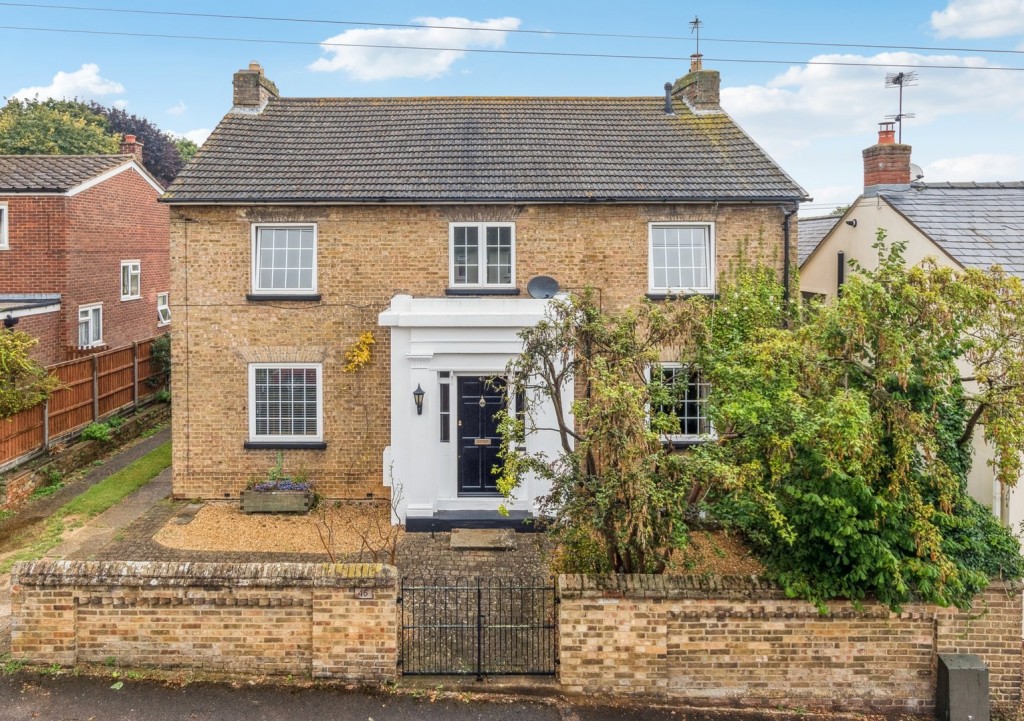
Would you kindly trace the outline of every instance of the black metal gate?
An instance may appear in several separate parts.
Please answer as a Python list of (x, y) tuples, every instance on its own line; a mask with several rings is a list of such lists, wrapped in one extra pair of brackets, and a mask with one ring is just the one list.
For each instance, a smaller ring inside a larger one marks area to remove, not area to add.
[(488, 578), (449, 578), (433, 579), (405, 578), (402, 582), (402, 673), (409, 675), (475, 675), (479, 680), (486, 675), (554, 675), (557, 661), (555, 641), (556, 617), (554, 584), (550, 579), (503, 577)]

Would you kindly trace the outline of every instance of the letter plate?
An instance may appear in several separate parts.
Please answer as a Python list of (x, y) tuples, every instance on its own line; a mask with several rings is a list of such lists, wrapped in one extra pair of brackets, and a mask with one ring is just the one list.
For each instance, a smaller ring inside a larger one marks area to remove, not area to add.
[(479, 446), (491, 446), (491, 438), (478, 438), (474, 440), (474, 445)]

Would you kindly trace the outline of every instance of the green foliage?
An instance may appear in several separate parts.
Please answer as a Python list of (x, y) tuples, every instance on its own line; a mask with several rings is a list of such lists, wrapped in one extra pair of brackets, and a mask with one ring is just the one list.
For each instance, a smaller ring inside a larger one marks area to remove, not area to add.
[[(510, 395), (526, 399), (522, 418), (505, 413), (500, 422), (503, 466), (498, 486), (508, 497), (524, 475), (531, 472), (551, 482), (551, 493), (542, 500), (542, 511), (552, 518), (551, 531), (562, 547), (561, 564), (564, 570), (583, 572), (661, 573), (667, 568), (673, 550), (687, 544), (685, 516), (695, 491), (684, 456), (672, 454), (662, 441), (662, 434), (679, 430), (675, 415), (658, 410), (671, 391), (660, 384), (648, 384), (649, 369), (658, 362), (660, 350), (695, 328), (692, 316), (703, 310), (697, 304), (660, 307), (646, 302), (640, 308), (619, 314), (602, 313), (595, 293), (586, 291), (578, 296), (551, 301), (546, 319), (521, 333), (525, 352), (507, 367)], [(536, 427), (536, 411), (543, 405), (553, 406), (563, 454), (557, 460), (520, 450)], [(584, 389), (583, 397), (572, 401), (568, 390), (573, 382)]]
[(0, 154), (24, 155), (29, 154), (106, 154), (119, 152), (120, 138), (110, 134), (105, 118), (95, 115), (83, 102), (61, 100), (24, 100), (10, 99), (0, 111)]
[(68, 516), (77, 516), (81, 519), (87, 519), (99, 514), (148, 482), (171, 464), (171, 443), (167, 442), (144, 456), (91, 487), (81, 495), (63, 506), (55, 515), (64, 518)]
[[(771, 572), (789, 594), (822, 603), (832, 598), (863, 599), (871, 595), (894, 609), (914, 597), (939, 604), (966, 607), (992, 577), (1020, 578), (1024, 571), (1018, 543), (993, 517), (965, 494), (972, 424), (982, 419), (997, 451), (996, 471), (1002, 477), (1019, 472), (1020, 434), (1023, 429), (1020, 344), (1024, 334), (1024, 306), (1019, 281), (998, 273), (956, 272), (931, 266), (905, 269), (902, 244), (885, 245), (880, 237), (878, 270), (855, 269), (837, 303), (787, 318), (780, 314), (772, 276), (747, 270), (722, 288), (722, 299), (708, 320), (707, 341), (694, 351), (712, 386), (708, 409), (720, 442), (695, 449), (692, 455), (705, 459), (701, 470), (728, 490), (713, 508), (718, 515), (745, 530)], [(978, 389), (967, 393), (957, 363), (985, 369), (974, 374)]]
[(174, 179), (184, 165), (176, 139), (146, 119), (129, 113), (123, 109), (106, 107), (95, 102), (91, 102), (86, 107), (97, 116), (105, 119), (108, 127), (119, 138), (124, 135), (135, 135), (138, 142), (143, 144), (143, 163), (147, 170), (161, 183), (166, 186)]
[(112, 440), (111, 433), (112, 428), (107, 422), (92, 422), (81, 431), (81, 439), (86, 440), (92, 440), (104, 442), (109, 442)]
[(199, 147), (196, 143), (186, 138), (176, 138), (174, 143), (184, 164), (189, 163), (198, 151)]
[(147, 381), (150, 387), (165, 386), (169, 383), (171, 368), (171, 334), (166, 332), (153, 340), (151, 348), (151, 360), (153, 367), (153, 374)]
[(29, 358), (29, 350), (39, 342), (24, 332), (0, 329), (0, 419), (7, 418), (25, 409), (30, 408), (42, 402), (54, 391), (61, 387), (58, 379), (49, 375), (44, 367)]

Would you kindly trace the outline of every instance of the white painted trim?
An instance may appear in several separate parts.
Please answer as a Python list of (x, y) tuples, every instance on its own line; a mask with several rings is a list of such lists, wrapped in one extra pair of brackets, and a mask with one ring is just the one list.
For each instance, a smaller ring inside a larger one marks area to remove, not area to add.
[[(318, 291), (318, 252), (319, 240), (317, 223), (285, 222), (281, 223), (267, 222), (251, 223), (250, 235), (251, 271), (250, 285), (251, 293), (263, 295), (315, 295)], [(258, 231), (264, 228), (312, 228), (313, 239), (312, 289), (265, 289), (258, 287), (257, 280), (259, 273), (257, 246)]]
[[(463, 221), (451, 221), (449, 225), (449, 288), (474, 289), (515, 288), (516, 284), (516, 222), (496, 221), (467, 222)], [(486, 256), (486, 231), (487, 227), (507, 227), (511, 229), (511, 250), (510, 255), (511, 271), (509, 283), (489, 283), (485, 282), (487, 265)], [(454, 267), (454, 241), (455, 229), (459, 227), (474, 227), (478, 229), (477, 244), (477, 255), (478, 283), (456, 283)]]
[[(158, 318), (157, 327), (163, 327), (168, 325), (172, 322), (172, 318), (170, 310), (169, 295), (169, 291), (165, 291), (156, 293), (157, 310)], [(161, 296), (166, 296), (166, 303), (163, 305), (167, 310), (168, 319), (165, 321), (161, 319), (160, 314), (161, 305), (160, 300)]]
[[(323, 363), (249, 363), (248, 368), (248, 416), (249, 420), (248, 437), (251, 442), (322, 442), (324, 434), (323, 430)], [(317, 388), (317, 432), (315, 436), (305, 435), (256, 435), (255, 378), (257, 369), (275, 369), (305, 369), (312, 368), (316, 370)]]
[(9, 250), (9, 212), (8, 203), (0, 200), (0, 250)]
[[(717, 278), (717, 268), (715, 223), (711, 221), (706, 222), (670, 221), (648, 222), (648, 288), (651, 293), (711, 294), (715, 293)], [(654, 228), (706, 228), (708, 236), (707, 250), (709, 287), (679, 288), (654, 286), (654, 277), (653, 248), (653, 232)]]
[(41, 306), (37, 306), (29, 308), (24, 308), (16, 310), (0, 310), (0, 315), (7, 316), (11, 316), (18, 318), (46, 314), (59, 311), (61, 308), (61, 303), (58, 301), (53, 303)]
[(164, 189), (138, 162), (135, 158), (125, 155), (126, 162), (112, 169), (98, 175), (61, 194), (70, 197), (75, 196), (127, 170), (135, 170), (159, 195), (163, 195)]

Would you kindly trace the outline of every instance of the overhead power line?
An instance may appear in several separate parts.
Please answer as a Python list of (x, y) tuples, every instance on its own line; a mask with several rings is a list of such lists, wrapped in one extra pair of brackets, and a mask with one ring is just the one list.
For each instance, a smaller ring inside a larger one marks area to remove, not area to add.
[[(140, 15), (258, 21), (305, 24), (338, 25), (355, 27), (413, 29), (437, 29), (553, 36), (653, 40), (687, 41), (692, 38), (686, 36), (524, 29), (508, 29), (453, 25), (397, 23), (344, 20), (324, 18), (303, 18), (280, 16), (270, 16), (120, 8), (17, 2), (0, 2), (0, 6)], [(726, 43), (839, 48), (856, 48), (945, 52), (965, 52), (1022, 55), (1024, 50), (931, 46), (783, 40), (749, 39), (704, 37), (705, 41)]]
[[(688, 56), (645, 55), (548, 51), (397, 45), (382, 43), (363, 43), (289, 40), (262, 38), (245, 38), (226, 36), (189, 35), (154, 33), (0, 25), (0, 30), (146, 38), (302, 46), (337, 47), (354, 47), (397, 50), (448, 51), (502, 55), (671, 61), (675, 62), (688, 61)], [(1006, 71), (1024, 71), (1024, 67), (899, 63), (752, 59), (704, 57), (705, 62), (757, 64), (837, 66), (858, 67), (882, 67)]]

